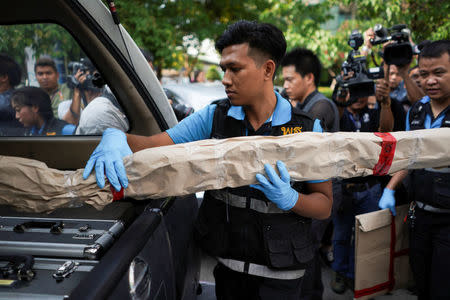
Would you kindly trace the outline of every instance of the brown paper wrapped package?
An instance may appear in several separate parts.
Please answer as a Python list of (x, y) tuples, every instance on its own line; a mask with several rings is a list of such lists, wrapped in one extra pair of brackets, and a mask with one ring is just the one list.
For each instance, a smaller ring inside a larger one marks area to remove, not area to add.
[[(206, 190), (240, 186), (256, 183), (255, 175), (263, 172), (264, 162), (275, 166), (276, 160), (282, 160), (287, 166), (292, 179), (298, 181), (326, 179), (336, 177), (345, 178), (372, 175), (380, 156), (382, 139), (371, 133), (320, 133), (307, 132), (298, 134), (275, 137), (242, 137), (220, 140), (207, 140), (143, 150), (125, 158), (124, 162), (129, 180), (129, 186), (125, 191), (125, 196), (141, 199), (183, 195)], [(99, 209), (112, 201), (112, 196), (108, 185), (102, 189), (97, 188), (94, 174), (86, 180), (82, 179), (82, 169), (74, 171), (62, 171), (48, 168), (44, 163), (22, 158), (0, 156), (0, 204), (7, 203), (23, 210), (41, 212), (85, 202)], [(397, 142), (394, 159), (388, 173), (406, 169), (415, 169), (450, 166), (450, 128), (436, 129), (392, 133)]]

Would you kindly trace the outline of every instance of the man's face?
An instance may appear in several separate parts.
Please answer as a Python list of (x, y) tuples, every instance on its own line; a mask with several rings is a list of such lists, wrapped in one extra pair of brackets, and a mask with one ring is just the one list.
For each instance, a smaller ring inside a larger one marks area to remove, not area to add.
[(40, 87), (48, 92), (50, 92), (54, 90), (58, 87), (58, 81), (59, 75), (52, 67), (48, 66), (37, 66), (36, 69), (36, 78), (40, 86)]
[[(403, 79), (399, 74), (397, 67), (394, 65), (390, 65), (389, 74), (389, 86), (391, 90), (395, 90)], [(386, 69), (385, 72), (387, 71)]]
[(282, 67), (282, 73), (284, 80), (283, 87), (291, 100), (293, 100), (301, 102), (305, 99), (308, 88), (305, 78), (298, 73), (293, 65)]
[(234, 45), (224, 48), (223, 48), (220, 66), (224, 72), (222, 82), (228, 97), (233, 105), (237, 106), (246, 105), (251, 105), (258, 101), (263, 92), (264, 77), (264, 68), (261, 66), (258, 67), (256, 63), (252, 57), (248, 56), (249, 47), (247, 43)]
[(447, 101), (450, 97), (450, 58), (447, 52), (438, 58), (420, 58), (419, 63), (419, 72), (420, 76), (421, 86), (425, 93), (433, 100), (442, 101)]
[(35, 106), (31, 106), (23, 105), (23, 106), (12, 103), (14, 109), (16, 113), (15, 117), (18, 121), (24, 125), (24, 127), (30, 127), (34, 126), (37, 122), (38, 112), (38, 108)]
[(362, 98), (358, 98), (356, 102), (351, 105), (351, 108), (354, 110), (358, 110), (362, 109), (368, 105), (368, 97), (364, 97)]
[(421, 87), (420, 76), (419, 72), (419, 68), (414, 68), (416, 69), (411, 70), (408, 75), (412, 81), (413, 81), (418, 85), (416, 86)]

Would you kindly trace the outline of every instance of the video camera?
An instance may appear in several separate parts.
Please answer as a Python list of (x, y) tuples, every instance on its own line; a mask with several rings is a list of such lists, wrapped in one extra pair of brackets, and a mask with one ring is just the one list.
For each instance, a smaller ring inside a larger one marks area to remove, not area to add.
[(358, 31), (354, 30), (349, 37), (348, 44), (353, 49), (349, 53), (346, 60), (342, 65), (342, 75), (336, 76), (337, 83), (337, 87), (345, 90), (346, 88), (350, 93), (351, 99), (347, 103), (348, 106), (359, 98), (370, 96), (375, 94), (375, 86), (374, 79), (384, 78), (384, 71), (379, 67), (367, 69), (366, 65), (367, 65), (366, 57), (359, 52), (358, 50), (362, 45), (364, 41), (362, 34)]
[[(99, 72), (95, 71), (95, 68), (91, 62), (87, 59), (81, 58), (80, 61), (73, 61), (68, 63), (68, 71), (71, 75), (67, 76), (67, 84), (70, 89), (78, 88), (82, 90), (94, 90), (99, 89), (103, 87), (105, 83)], [(86, 75), (86, 79), (82, 84), (74, 77), (80, 69), (82, 74), (89, 73)]]
[(395, 25), (391, 28), (387, 29), (380, 24), (376, 24), (374, 27), (374, 31), (376, 36), (375, 39), (371, 39), (370, 41), (372, 45), (383, 44), (389, 41), (393, 41), (393, 43), (386, 46), (384, 50), (383, 57), (386, 64), (391, 65), (402, 66), (410, 63), (412, 59), (414, 53), (413, 48), (409, 41), (410, 31), (405, 24), (401, 24)]

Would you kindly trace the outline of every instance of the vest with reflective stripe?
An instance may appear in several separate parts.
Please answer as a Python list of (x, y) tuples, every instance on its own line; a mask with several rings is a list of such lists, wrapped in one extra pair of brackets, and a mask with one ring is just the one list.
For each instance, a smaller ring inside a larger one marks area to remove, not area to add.
[[(411, 172), (412, 196), (412, 200), (422, 202), (438, 208), (443, 208), (450, 209), (450, 173), (447, 168), (445, 169), (427, 169), (415, 170)], [(425, 120), (427, 115), (427, 111), (431, 111), (430, 103), (418, 102), (411, 108), (408, 121), (411, 130), (425, 129)], [(450, 108), (446, 113), (442, 122), (441, 127), (450, 127)]]
[[(204, 250), (210, 255), (227, 259), (232, 259), (262, 265), (281, 270), (291, 269), (304, 269), (306, 264), (311, 260), (314, 254), (314, 250), (310, 233), (310, 224), (311, 220), (293, 213), (282, 211), (258, 190), (246, 186), (237, 188), (227, 188), (220, 190), (206, 191), (195, 227), (195, 238)], [(228, 99), (217, 103), (213, 121), (211, 138), (227, 138), (245, 135), (245, 122), (226, 116), (230, 105)], [(290, 128), (301, 128), (301, 131), (312, 131), (314, 121), (307, 115), (293, 108), (290, 121), (283, 125), (271, 127), (269, 135), (276, 136), (281, 135)]]

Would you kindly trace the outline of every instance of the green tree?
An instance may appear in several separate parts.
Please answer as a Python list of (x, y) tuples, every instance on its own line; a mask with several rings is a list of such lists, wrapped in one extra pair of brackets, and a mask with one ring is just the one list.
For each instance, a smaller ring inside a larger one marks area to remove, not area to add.
[(31, 47), (35, 53), (36, 58), (42, 55), (48, 55), (52, 57), (60, 57), (64, 56), (65, 60), (72, 59), (79, 59), (82, 55), (80, 48), (71, 35), (61, 26), (54, 24), (44, 24), (4, 25), (0, 26), (0, 52), (7, 53), (17, 61), (20, 65), (24, 65), (26, 47)]
[(194, 68), (198, 60), (197, 56), (192, 57), (186, 54), (189, 46), (199, 49), (201, 41), (206, 38), (214, 39), (224, 30), (227, 25), (240, 19), (246, 19), (257, 20), (259, 12), (269, 5), (266, 0), (239, 1), (235, 0), (180, 0), (176, 1), (154, 0), (125, 0), (116, 2), (118, 12), (124, 26), (139, 46), (152, 51), (155, 56), (155, 64), (161, 68), (168, 68), (173, 67), (178, 68), (185, 67), (187, 75)]
[[(423, 1), (407, 0), (330, 0), (330, 5), (343, 5), (349, 7), (353, 7), (354, 15), (354, 20), (342, 24), (334, 38), (330, 41), (340, 48), (345, 44), (352, 29), (358, 29), (362, 33), (369, 28), (381, 23), (384, 27), (389, 28), (397, 24), (405, 24), (411, 31), (411, 37), (413, 42), (418, 43), (424, 40), (429, 40), (448, 39), (450, 36), (450, 20), (447, 15), (450, 10), (450, 4), (448, 1), (440, 2), (433, 0), (421, 0)], [(376, 53), (382, 50), (382, 45), (374, 47)], [(339, 60), (335, 62), (338, 66), (343, 60)], [(351, 49), (346, 46), (347, 51)]]
[(450, 1), (424, 0), (419, 1), (415, 0), (331, 0), (330, 2), (334, 4), (351, 5), (356, 5), (356, 14), (355, 16), (357, 21), (369, 21), (374, 24), (380, 23), (387, 27), (397, 24), (406, 24), (411, 30), (413, 40), (419, 42), (426, 39), (432, 40), (447, 39), (450, 37), (450, 20), (449, 16), (450, 6)]
[(213, 81), (220, 80), (218, 81), (222, 80), (222, 78), (219, 71), (218, 72), (218, 68), (214, 66), (210, 66), (207, 71), (206, 75), (206, 79), (209, 81)]

